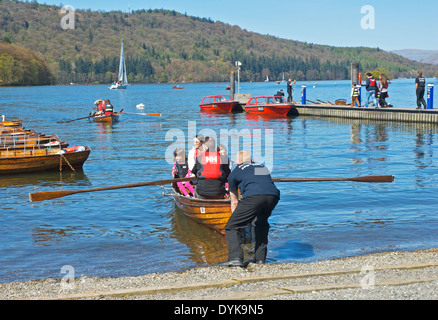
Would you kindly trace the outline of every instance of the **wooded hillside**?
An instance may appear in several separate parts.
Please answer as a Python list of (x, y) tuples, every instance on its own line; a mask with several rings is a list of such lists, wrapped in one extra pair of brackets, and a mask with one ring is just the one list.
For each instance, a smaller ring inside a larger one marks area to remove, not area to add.
[(30, 50), (13, 44), (5, 43), (0, 43), (0, 85), (47, 85), (54, 84), (55, 80), (48, 68), (46, 61), (41, 57)]
[(31, 49), (45, 58), (52, 73), (58, 83), (83, 82), (108, 83), (116, 79), (121, 41), (124, 40), (126, 61), (129, 81), (136, 83), (161, 82), (196, 82), (229, 81), (229, 73), (237, 60), (242, 62), (241, 81), (263, 81), (268, 75), (271, 80), (281, 80), (284, 72), (286, 78), (290, 76), (299, 80), (313, 80), (350, 79), (350, 62), (359, 62), (364, 72), (383, 67), (392, 77), (406, 77), (415, 76), (418, 69), (423, 69), (426, 76), (434, 76), (438, 70), (438, 66), (428, 66), (376, 48), (340, 48), (293, 41), (249, 32), (238, 27), (204, 18), (193, 17), (167, 10), (139, 10), (131, 13), (82, 10), (75, 10), (75, 29), (61, 29), (61, 19), (65, 16), (61, 12), (61, 7), (41, 4), (6, 0), (0, 0), (0, 39)]

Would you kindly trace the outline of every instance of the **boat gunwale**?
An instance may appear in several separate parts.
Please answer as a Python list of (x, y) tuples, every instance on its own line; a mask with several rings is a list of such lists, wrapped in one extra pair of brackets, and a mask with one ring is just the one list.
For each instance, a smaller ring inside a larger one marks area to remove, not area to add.
[(0, 157), (0, 162), (3, 160), (18, 160), (35, 159), (40, 159), (44, 157), (52, 157), (57, 156), (62, 157), (60, 156), (68, 157), (72, 157), (72, 155), (77, 155), (81, 154), (86, 153), (90, 154), (91, 150), (88, 146), (85, 146), (86, 150), (73, 152), (69, 153), (59, 154), (60, 153), (55, 153), (43, 155), (37, 155), (18, 157)]

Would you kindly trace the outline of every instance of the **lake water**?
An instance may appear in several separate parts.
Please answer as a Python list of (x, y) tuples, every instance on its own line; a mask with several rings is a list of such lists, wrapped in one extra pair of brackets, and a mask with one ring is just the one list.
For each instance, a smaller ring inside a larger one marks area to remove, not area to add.
[[(62, 278), (65, 274), (63, 266), (72, 266), (75, 275), (110, 277), (133, 276), (154, 272), (174, 271), (216, 263), (226, 259), (227, 249), (224, 237), (187, 219), (175, 206), (171, 197), (163, 195), (162, 188), (156, 186), (87, 193), (41, 202), (29, 202), (28, 193), (53, 190), (75, 190), (157, 180), (170, 178), (171, 165), (166, 161), (166, 154), (174, 149), (177, 142), (184, 142), (187, 152), (191, 146), (193, 133), (205, 132), (219, 136), (221, 131), (250, 132), (253, 147), (272, 165), (272, 177), (279, 178), (349, 177), (371, 175), (395, 175), (395, 182), (390, 184), (338, 182), (277, 183), (282, 197), (270, 220), (271, 227), (268, 262), (306, 262), (393, 250), (414, 250), (438, 246), (438, 174), (438, 126), (434, 125), (308, 117), (284, 118), (267, 118), (251, 116), (245, 113), (231, 114), (209, 114), (200, 112), (199, 103), (204, 95), (227, 94), (224, 83), (185, 84), (185, 90), (172, 90), (172, 85), (134, 85), (123, 91), (110, 91), (107, 86), (59, 86), (16, 88), (0, 88), (0, 114), (6, 115), (6, 119), (22, 119), (25, 127), (49, 134), (55, 134), (72, 145), (88, 145), (92, 150), (82, 172), (57, 172), (0, 176), (0, 283), (50, 277)], [(69, 120), (87, 116), (98, 98), (110, 98), (116, 109), (131, 112), (162, 113), (162, 118), (131, 115), (124, 115), (119, 123), (109, 126), (83, 120), (60, 124), (57, 120)], [(307, 82), (307, 99), (331, 101), (341, 98), (349, 99), (350, 89), (348, 81), (327, 81), (316, 84)], [(393, 80), (388, 101), (398, 107), (415, 107), (414, 80)], [(256, 95), (272, 95), (281, 88), (286, 92), (286, 83), (241, 83), (241, 92)], [(263, 155), (272, 138), (273, 157)], [(298, 83), (294, 98), (298, 100), (302, 83)], [(140, 102), (146, 106), (144, 110), (135, 109)]]

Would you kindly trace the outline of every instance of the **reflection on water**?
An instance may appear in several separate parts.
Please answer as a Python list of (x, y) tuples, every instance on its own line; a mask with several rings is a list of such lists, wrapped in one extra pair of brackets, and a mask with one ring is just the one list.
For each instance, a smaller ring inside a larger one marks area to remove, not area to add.
[(49, 186), (60, 185), (75, 185), (86, 186), (90, 185), (89, 179), (85, 173), (82, 169), (78, 169), (75, 171), (66, 170), (60, 171), (55, 171), (37, 172), (24, 174), (4, 175), (0, 176), (0, 188), (5, 187), (15, 187), (37, 185), (45, 185)]
[[(328, 177), (342, 177), (395, 174), (394, 184), (338, 182), (278, 183), (282, 198), (270, 218), (268, 262), (298, 261), (307, 262), (387, 250), (419, 249), (437, 245), (438, 217), (436, 213), (438, 185), (436, 153), (438, 125), (304, 116), (279, 118), (256, 116), (247, 113), (217, 114), (200, 112), (199, 103), (202, 97), (216, 92), (223, 84), (190, 84), (183, 90), (173, 90), (168, 85), (137, 85), (124, 92), (110, 92), (106, 86), (63, 86), (16, 88), (1, 88), (0, 108), (7, 118), (22, 119), (25, 127), (41, 132), (56, 134), (71, 145), (88, 145), (92, 151), (81, 172), (59, 171), (0, 177), (0, 255), (1, 259), (0, 282), (5, 282), (64, 276), (58, 272), (63, 265), (73, 265), (78, 274), (94, 276), (129, 276), (154, 272), (176, 271), (200, 265), (213, 264), (227, 259), (227, 245), (224, 237), (184, 216), (169, 198), (164, 198), (159, 187), (155, 186), (86, 193), (40, 202), (29, 202), (28, 194), (32, 192), (92, 188), (166, 179), (170, 178), (171, 166), (165, 159), (165, 151), (174, 141), (165, 141), (167, 131), (178, 130), (185, 135), (183, 143), (188, 151), (193, 143), (188, 121), (196, 124), (196, 133), (207, 128), (220, 137), (220, 131), (262, 133), (260, 139), (254, 135), (251, 147), (266, 152), (266, 132), (273, 132), (273, 178)], [(111, 125), (84, 120), (58, 125), (56, 120), (81, 118), (88, 115), (96, 98), (108, 97), (117, 108), (130, 112), (138, 112), (135, 106), (141, 102), (145, 105), (144, 113), (161, 113), (162, 117), (123, 115), (118, 123)], [(349, 81), (334, 86), (328, 82), (309, 89), (308, 95), (326, 100), (348, 96), (351, 90)], [(253, 95), (268, 95), (279, 90), (273, 83), (244, 83), (241, 89)], [(413, 83), (407, 81), (393, 81), (391, 100), (398, 99), (396, 92), (409, 93)], [(397, 106), (412, 98), (410, 94), (399, 98)], [(60, 96), (69, 108), (58, 108)], [(250, 251), (252, 243), (246, 243), (246, 250)]]
[(173, 218), (172, 223), (172, 236), (185, 245), (186, 245), (189, 250), (188, 257), (194, 262), (199, 265), (212, 264), (227, 260), (228, 254), (228, 249), (226, 239), (225, 237), (214, 231), (193, 221), (184, 215), (184, 213), (175, 205), (174, 209), (170, 212)]

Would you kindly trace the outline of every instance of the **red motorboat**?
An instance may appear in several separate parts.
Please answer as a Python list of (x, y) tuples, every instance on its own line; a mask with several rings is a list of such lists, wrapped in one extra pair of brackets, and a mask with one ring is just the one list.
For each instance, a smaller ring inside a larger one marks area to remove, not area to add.
[(297, 111), (292, 103), (283, 102), (280, 98), (279, 101), (273, 96), (259, 96), (257, 97), (251, 97), (248, 101), (245, 107), (245, 111), (249, 113), (257, 114), (262, 115), (285, 116), (295, 114), (297, 113)]
[(203, 98), (200, 104), (201, 111), (208, 111), (229, 112), (237, 112), (243, 110), (239, 102), (232, 99), (230, 95), (216, 95), (212, 96), (207, 96)]

